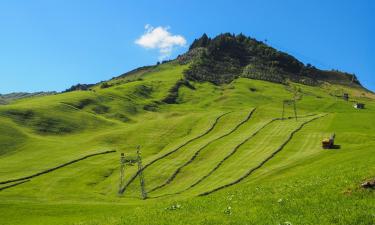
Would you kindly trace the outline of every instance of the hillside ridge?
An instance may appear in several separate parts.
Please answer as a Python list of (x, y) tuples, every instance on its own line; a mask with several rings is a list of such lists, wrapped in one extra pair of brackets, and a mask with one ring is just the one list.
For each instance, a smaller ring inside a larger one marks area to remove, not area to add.
[(306, 65), (293, 56), (285, 52), (280, 51), (270, 46), (266, 43), (244, 35), (241, 33), (237, 35), (228, 33), (223, 33), (211, 38), (204, 34), (199, 38), (195, 39), (190, 46), (188, 51), (171, 60), (165, 60), (154, 65), (142, 66), (116, 76), (106, 81), (101, 81), (94, 84), (77, 84), (72, 86), (64, 91), (65, 92), (80, 90), (88, 90), (97, 85), (102, 85), (103, 89), (109, 87), (108, 82), (112, 85), (121, 84), (121, 80), (134, 76), (140, 77), (144, 74), (157, 70), (158, 66), (163, 64), (176, 62), (183, 65), (188, 63), (190, 67), (184, 71), (184, 78), (188, 80), (202, 82), (208, 81), (216, 85), (228, 83), (240, 77), (285, 84), (289, 82), (299, 83), (311, 86), (320, 86), (326, 83), (343, 85), (361, 89), (373, 93), (372, 91), (363, 87), (356, 75), (334, 69), (330, 70), (321, 70), (308, 63)]
[(287, 53), (278, 50), (261, 41), (246, 36), (241, 33), (237, 35), (228, 33), (224, 33), (210, 39), (205, 33), (199, 38), (194, 40), (186, 54), (178, 58), (184, 63), (191, 62), (190, 68), (186, 71), (185, 75), (189, 80), (204, 81), (208, 81), (217, 84), (228, 83), (239, 77), (243, 77), (279, 83), (285, 83), (289, 81), (317, 87), (325, 82), (363, 88), (355, 74), (351, 74), (335, 70), (321, 70), (310, 64), (304, 64), (293, 56)]

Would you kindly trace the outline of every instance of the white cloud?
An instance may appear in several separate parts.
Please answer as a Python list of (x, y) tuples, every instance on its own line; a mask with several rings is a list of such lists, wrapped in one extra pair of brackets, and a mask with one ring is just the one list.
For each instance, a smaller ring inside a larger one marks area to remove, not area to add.
[(165, 27), (159, 26), (155, 28), (148, 24), (145, 27), (145, 33), (139, 38), (134, 42), (137, 44), (147, 49), (158, 49), (160, 54), (159, 59), (160, 61), (170, 56), (174, 48), (178, 46), (182, 47), (186, 45), (186, 40), (183, 36), (179, 35), (174, 35), (169, 32), (169, 27)]

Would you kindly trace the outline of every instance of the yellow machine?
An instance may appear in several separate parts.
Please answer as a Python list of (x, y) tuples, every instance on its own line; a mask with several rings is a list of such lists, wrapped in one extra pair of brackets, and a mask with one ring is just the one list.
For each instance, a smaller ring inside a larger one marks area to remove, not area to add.
[(335, 134), (332, 134), (330, 138), (326, 138), (322, 140), (322, 147), (325, 149), (330, 149), (334, 147), (334, 144)]

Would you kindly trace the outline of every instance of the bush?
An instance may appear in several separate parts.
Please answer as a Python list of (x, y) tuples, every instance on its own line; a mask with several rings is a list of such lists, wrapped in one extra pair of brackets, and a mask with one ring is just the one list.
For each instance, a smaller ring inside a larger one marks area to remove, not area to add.
[(103, 82), (100, 86), (100, 88), (104, 89), (107, 88), (111, 87), (113, 85), (106, 83), (108, 82)]
[(181, 86), (185, 86), (192, 90), (195, 90), (195, 88), (188, 80), (184, 79), (181, 79), (177, 81), (173, 87), (169, 90), (169, 94), (162, 100), (164, 103), (171, 104), (176, 104), (177, 102), (179, 89)]
[(109, 111), (109, 107), (107, 106), (101, 105), (97, 105), (92, 109), (95, 113), (99, 114), (103, 114), (108, 112)]
[(147, 111), (155, 112), (157, 111), (159, 107), (157, 103), (151, 103), (146, 105), (142, 108)]
[(95, 101), (92, 99), (82, 99), (77, 103), (79, 104), (74, 104), (75, 107), (79, 109), (82, 109), (87, 106), (94, 103)]
[(113, 115), (113, 118), (117, 119), (123, 122), (130, 122), (131, 120), (130, 118), (125, 115), (120, 113), (117, 113)]
[(95, 85), (91, 84), (76, 84), (78, 85), (74, 85), (62, 92), (68, 92), (80, 90), (85, 91), (90, 89), (88, 88), (90, 88)]
[(246, 66), (243, 71), (241, 76), (244, 77), (252, 79), (263, 80), (278, 83), (285, 83), (285, 79), (283, 75), (281, 75), (276, 72), (263, 67), (251, 64), (247, 66)]

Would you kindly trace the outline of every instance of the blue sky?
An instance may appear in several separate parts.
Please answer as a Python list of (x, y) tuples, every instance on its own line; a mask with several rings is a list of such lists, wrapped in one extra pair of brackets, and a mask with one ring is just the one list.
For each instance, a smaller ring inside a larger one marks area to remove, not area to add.
[[(213, 36), (223, 32), (243, 33), (259, 40), (267, 39), (269, 44), (278, 49), (288, 52), (302, 61), (324, 69), (337, 69), (356, 74), (366, 87), (375, 90), (375, 1), (367, 0), (327, 0), (301, 1), (293, 0), (202, 1), (189, 0), (153, 1), (139, 0), (135, 1), (71, 0), (0, 0), (0, 93), (7, 93), (17, 91), (61, 91), (77, 83), (93, 83), (110, 78), (140, 66), (154, 64), (161, 58), (173, 57), (187, 50), (189, 44), (204, 33)], [(160, 42), (140, 38), (146, 33), (150, 34), (158, 27), (163, 37)]]

